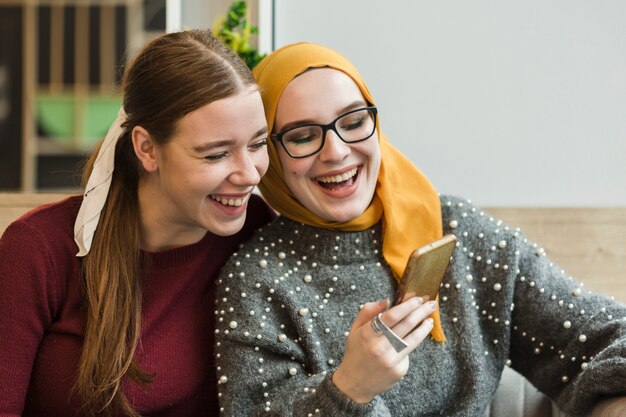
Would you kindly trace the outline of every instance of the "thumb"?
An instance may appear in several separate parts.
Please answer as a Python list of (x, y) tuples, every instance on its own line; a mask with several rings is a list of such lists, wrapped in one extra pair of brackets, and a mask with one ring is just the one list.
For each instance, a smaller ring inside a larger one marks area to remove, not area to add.
[(355, 319), (352, 325), (352, 330), (358, 329), (365, 324), (369, 322), (380, 313), (385, 311), (389, 305), (389, 299), (385, 299), (377, 302), (366, 303), (361, 310)]

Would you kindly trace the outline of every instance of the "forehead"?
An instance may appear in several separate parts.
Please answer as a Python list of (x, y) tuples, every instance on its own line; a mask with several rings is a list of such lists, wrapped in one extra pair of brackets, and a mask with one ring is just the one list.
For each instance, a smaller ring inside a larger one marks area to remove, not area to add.
[(284, 119), (302, 117), (322, 117), (327, 116), (335, 111), (353, 103), (358, 100), (366, 101), (356, 83), (344, 72), (330, 68), (315, 68), (302, 73), (291, 81), (284, 90), (278, 103), (276, 115), (276, 123), (289, 121)]
[(234, 95), (207, 104), (189, 113), (178, 121), (175, 132), (167, 143), (177, 149), (181, 148), (193, 152), (203, 152), (218, 144), (243, 145), (262, 134), (267, 127), (261, 99), (258, 90), (245, 90)]
[(211, 102), (185, 115), (178, 123), (178, 133), (185, 133), (200, 136), (215, 136), (232, 135), (238, 133), (245, 133), (248, 128), (258, 129), (258, 124), (264, 125), (264, 116), (261, 98), (257, 89), (247, 89), (225, 98)]

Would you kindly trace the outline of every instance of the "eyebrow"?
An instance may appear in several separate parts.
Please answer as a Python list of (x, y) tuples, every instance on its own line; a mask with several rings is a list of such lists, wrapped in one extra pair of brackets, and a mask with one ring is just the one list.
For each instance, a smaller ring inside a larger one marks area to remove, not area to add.
[(195, 152), (198, 153), (203, 153), (219, 147), (230, 146), (234, 144), (236, 142), (233, 140), (219, 140), (221, 141), (209, 142), (201, 145), (195, 146), (191, 149)]
[[(321, 124), (316, 120), (312, 119), (308, 118), (309, 119), (301, 119), (290, 122), (284, 125), (280, 130), (281, 132), (289, 129), (295, 127), (308, 124)], [(368, 106), (366, 102), (362, 100), (358, 100), (342, 108), (336, 113), (336, 117), (337, 117), (343, 114), (361, 107)]]
[[(192, 150), (197, 153), (204, 153), (216, 148), (235, 145), (236, 141), (234, 140), (220, 140), (216, 141), (208, 142), (204, 144), (192, 147)], [(267, 134), (268, 130), (267, 126), (265, 126), (258, 130), (252, 135), (251, 140)]]

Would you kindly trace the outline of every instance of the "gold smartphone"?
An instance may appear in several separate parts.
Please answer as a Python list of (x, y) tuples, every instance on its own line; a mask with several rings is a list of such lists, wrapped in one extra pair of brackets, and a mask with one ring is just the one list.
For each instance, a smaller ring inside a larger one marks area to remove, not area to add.
[(449, 234), (437, 240), (417, 249), (411, 254), (401, 280), (400, 280), (394, 301), (394, 305), (398, 304), (413, 296), (428, 296), (429, 300), (435, 300), (455, 247), (457, 239), (453, 234)]

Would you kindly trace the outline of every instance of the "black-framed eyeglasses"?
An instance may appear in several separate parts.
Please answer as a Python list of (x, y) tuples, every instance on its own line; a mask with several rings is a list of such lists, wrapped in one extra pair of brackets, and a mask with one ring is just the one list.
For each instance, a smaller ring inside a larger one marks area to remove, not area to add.
[(346, 143), (354, 143), (366, 140), (372, 136), (376, 128), (376, 122), (377, 108), (374, 106), (370, 106), (353, 110), (341, 115), (331, 122), (325, 125), (321, 124), (306, 124), (291, 128), (280, 133), (270, 135), (271, 139), (280, 143), (290, 157), (295, 158), (304, 158), (318, 153), (324, 146), (326, 134), (328, 130), (333, 130), (342, 141)]

